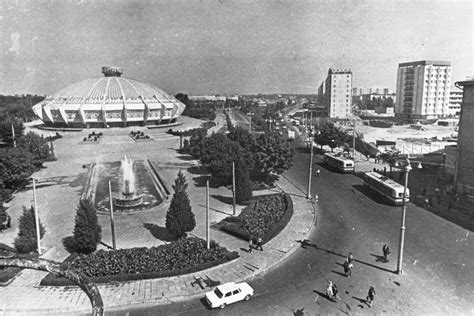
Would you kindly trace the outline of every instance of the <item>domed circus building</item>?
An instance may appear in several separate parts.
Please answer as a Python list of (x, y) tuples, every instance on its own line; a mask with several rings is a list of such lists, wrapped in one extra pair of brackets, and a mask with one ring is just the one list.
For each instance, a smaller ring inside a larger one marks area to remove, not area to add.
[(156, 87), (132, 79), (121, 77), (122, 69), (115, 67), (102, 67), (102, 72), (106, 77), (83, 80), (64, 89), (33, 106), (33, 111), (43, 121), (45, 126), (49, 127), (68, 128), (89, 127), (93, 128), (110, 127), (145, 126), (154, 126), (174, 124), (185, 109), (185, 105)]

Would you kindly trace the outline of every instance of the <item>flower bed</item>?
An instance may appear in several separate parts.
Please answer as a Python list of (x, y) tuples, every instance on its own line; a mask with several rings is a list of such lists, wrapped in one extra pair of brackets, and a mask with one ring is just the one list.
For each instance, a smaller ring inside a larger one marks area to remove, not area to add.
[[(89, 277), (93, 283), (107, 283), (113, 281), (125, 281), (167, 277), (195, 272), (215, 266), (237, 258), (238, 252), (231, 252), (212, 241), (210, 249), (206, 249), (206, 241), (198, 238), (187, 238), (169, 244), (156, 247), (144, 248), (121, 249), (114, 251), (108, 251), (100, 250), (90, 255), (71, 256), (65, 264)], [(74, 283), (64, 278), (59, 278), (49, 273), (42, 281), (40, 285), (51, 285), (60, 286), (73, 285)]]
[(261, 196), (256, 198), (236, 217), (228, 217), (216, 225), (217, 228), (223, 231), (242, 239), (247, 240), (251, 237), (261, 237), (264, 243), (272, 239), (287, 225), (293, 214), (293, 205), (290, 195), (275, 194), (271, 195)]
[[(0, 286), (4, 286), (9, 284), (11, 280), (13, 280), (16, 276), (22, 269), (23, 268), (15, 267), (0, 267)], [(16, 251), (15, 249), (6, 245), (2, 243), (0, 243), (0, 258), (11, 258), (17, 256)]]

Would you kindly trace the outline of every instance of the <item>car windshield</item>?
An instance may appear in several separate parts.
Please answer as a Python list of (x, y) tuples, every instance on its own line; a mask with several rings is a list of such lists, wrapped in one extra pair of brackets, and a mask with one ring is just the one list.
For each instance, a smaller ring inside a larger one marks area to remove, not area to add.
[(217, 287), (214, 291), (214, 292), (218, 298), (222, 298), (223, 296), (223, 294)]

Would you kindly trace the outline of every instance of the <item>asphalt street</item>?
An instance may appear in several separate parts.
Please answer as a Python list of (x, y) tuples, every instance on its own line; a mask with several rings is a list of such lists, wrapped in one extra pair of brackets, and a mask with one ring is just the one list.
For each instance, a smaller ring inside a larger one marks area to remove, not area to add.
[[(319, 214), (315, 232), (291, 258), (279, 267), (263, 276), (250, 282), (257, 294), (248, 302), (231, 305), (222, 310), (209, 310), (198, 300), (130, 312), (129, 315), (153, 315), (157, 314), (194, 315), (198, 313), (205, 315), (314, 315), (324, 313), (346, 314), (361, 313), (468, 315), (474, 313), (474, 275), (474, 250), (471, 236), (468, 231), (411, 204), (408, 205), (404, 259), (404, 272), (402, 276), (396, 274), (401, 208), (387, 205), (362, 188), (362, 181), (357, 175), (341, 174), (328, 170), (320, 162), (322, 157), (316, 156), (314, 171), (318, 168), (322, 171), (320, 177), (313, 176), (312, 194), (319, 194)], [(309, 154), (298, 152), (295, 157), (294, 166), (284, 175), (306, 194)], [(342, 264), (350, 250), (356, 259), (352, 278), (344, 278)], [(330, 302), (324, 294), (328, 280), (335, 282), (339, 287), (340, 300)], [(376, 301), (371, 310), (364, 302), (368, 289), (372, 284), (376, 290)], [(381, 250), (385, 243), (391, 247), (389, 262), (383, 262)]]

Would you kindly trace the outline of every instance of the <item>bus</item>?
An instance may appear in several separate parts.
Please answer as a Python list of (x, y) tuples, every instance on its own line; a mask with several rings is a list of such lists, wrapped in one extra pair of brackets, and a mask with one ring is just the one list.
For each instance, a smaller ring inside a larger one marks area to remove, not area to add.
[(355, 168), (354, 160), (340, 156), (337, 156), (331, 153), (325, 153), (324, 158), (325, 163), (330, 166), (344, 173), (345, 172), (354, 172)]
[[(364, 173), (364, 185), (370, 188), (382, 196), (393, 205), (399, 205), (403, 204), (404, 186), (387, 177), (373, 171)], [(405, 201), (408, 202), (409, 200), (409, 189), (407, 188)]]

